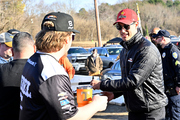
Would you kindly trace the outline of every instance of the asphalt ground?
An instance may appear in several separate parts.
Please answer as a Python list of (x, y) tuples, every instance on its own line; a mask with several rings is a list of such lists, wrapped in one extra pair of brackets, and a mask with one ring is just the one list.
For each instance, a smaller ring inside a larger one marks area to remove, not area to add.
[(106, 110), (101, 112), (96, 113), (90, 120), (128, 120), (128, 113), (125, 106), (123, 106), (112, 104), (108, 104)]

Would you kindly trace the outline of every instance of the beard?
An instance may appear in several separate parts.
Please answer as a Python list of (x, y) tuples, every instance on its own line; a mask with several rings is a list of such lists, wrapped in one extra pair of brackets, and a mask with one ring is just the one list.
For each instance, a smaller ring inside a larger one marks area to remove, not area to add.
[(159, 44), (156, 45), (159, 51), (162, 51), (162, 46)]

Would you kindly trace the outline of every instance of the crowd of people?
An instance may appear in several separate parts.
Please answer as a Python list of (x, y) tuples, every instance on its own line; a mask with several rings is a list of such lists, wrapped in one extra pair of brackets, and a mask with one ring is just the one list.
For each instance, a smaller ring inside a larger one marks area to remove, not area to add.
[[(138, 28), (138, 17), (135, 11), (127, 8), (120, 11), (114, 24), (119, 32), (122, 39), (123, 40), (119, 43), (124, 47), (119, 56), (122, 78), (113, 81), (105, 80), (101, 81), (93, 79), (91, 82), (93, 89), (102, 89), (102, 96), (94, 95), (91, 103), (82, 107), (77, 107), (73, 93), (71, 89), (71, 85), (70, 81), (73, 77), (75, 73), (74, 69), (67, 57), (67, 53), (74, 39), (76, 33), (81, 33), (74, 29), (74, 21), (71, 15), (60, 12), (51, 12), (44, 16), (41, 26), (40, 32), (35, 37), (35, 41), (29, 33), (20, 31), (15, 29), (11, 29), (5, 32), (0, 34), (0, 120), (66, 120), (64, 119), (73, 120), (81, 119), (86, 120), (91, 118), (96, 112), (105, 110), (107, 106), (107, 102), (122, 95), (124, 96), (125, 102), (127, 108), (129, 120), (180, 120), (180, 51), (170, 40), (170, 35), (168, 31), (155, 27), (149, 35), (152, 41), (150, 41), (143, 37)], [(99, 75), (104, 66), (101, 59), (97, 53), (97, 49), (94, 49), (92, 55), (87, 58), (86, 67), (90, 76)]]

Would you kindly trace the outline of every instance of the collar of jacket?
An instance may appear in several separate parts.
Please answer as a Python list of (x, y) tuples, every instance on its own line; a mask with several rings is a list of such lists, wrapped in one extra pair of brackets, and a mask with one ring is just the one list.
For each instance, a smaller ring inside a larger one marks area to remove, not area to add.
[(173, 44), (169, 43), (162, 49), (168, 49), (172, 47), (172, 45)]
[(140, 42), (141, 38), (143, 37), (141, 33), (140, 32), (139, 30), (130, 40), (126, 41), (121, 41), (120, 44), (126, 49), (130, 49), (135, 43)]

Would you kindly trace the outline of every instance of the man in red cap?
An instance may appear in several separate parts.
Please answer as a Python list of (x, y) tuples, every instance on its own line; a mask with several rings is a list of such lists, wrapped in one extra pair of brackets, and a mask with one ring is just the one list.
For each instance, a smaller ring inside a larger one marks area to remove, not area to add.
[(104, 91), (109, 91), (107, 92), (103, 92), (104, 95), (108, 96), (108, 100), (111, 100), (120, 96), (124, 95), (126, 106), (129, 113), (129, 120), (147, 120), (151, 119), (156, 120), (165, 120), (165, 107), (167, 104), (167, 97), (164, 92), (164, 86), (162, 70), (162, 65), (161, 56), (158, 50), (154, 44), (148, 40), (143, 37), (141, 33), (138, 29), (138, 18), (136, 12), (130, 9), (122, 9), (117, 16), (117, 20), (114, 24), (119, 31), (123, 41), (119, 43), (124, 47), (120, 54), (120, 64), (121, 68), (122, 78), (117, 80), (112, 81), (106, 80), (102, 81), (92, 80), (91, 83), (94, 89), (100, 89)]

